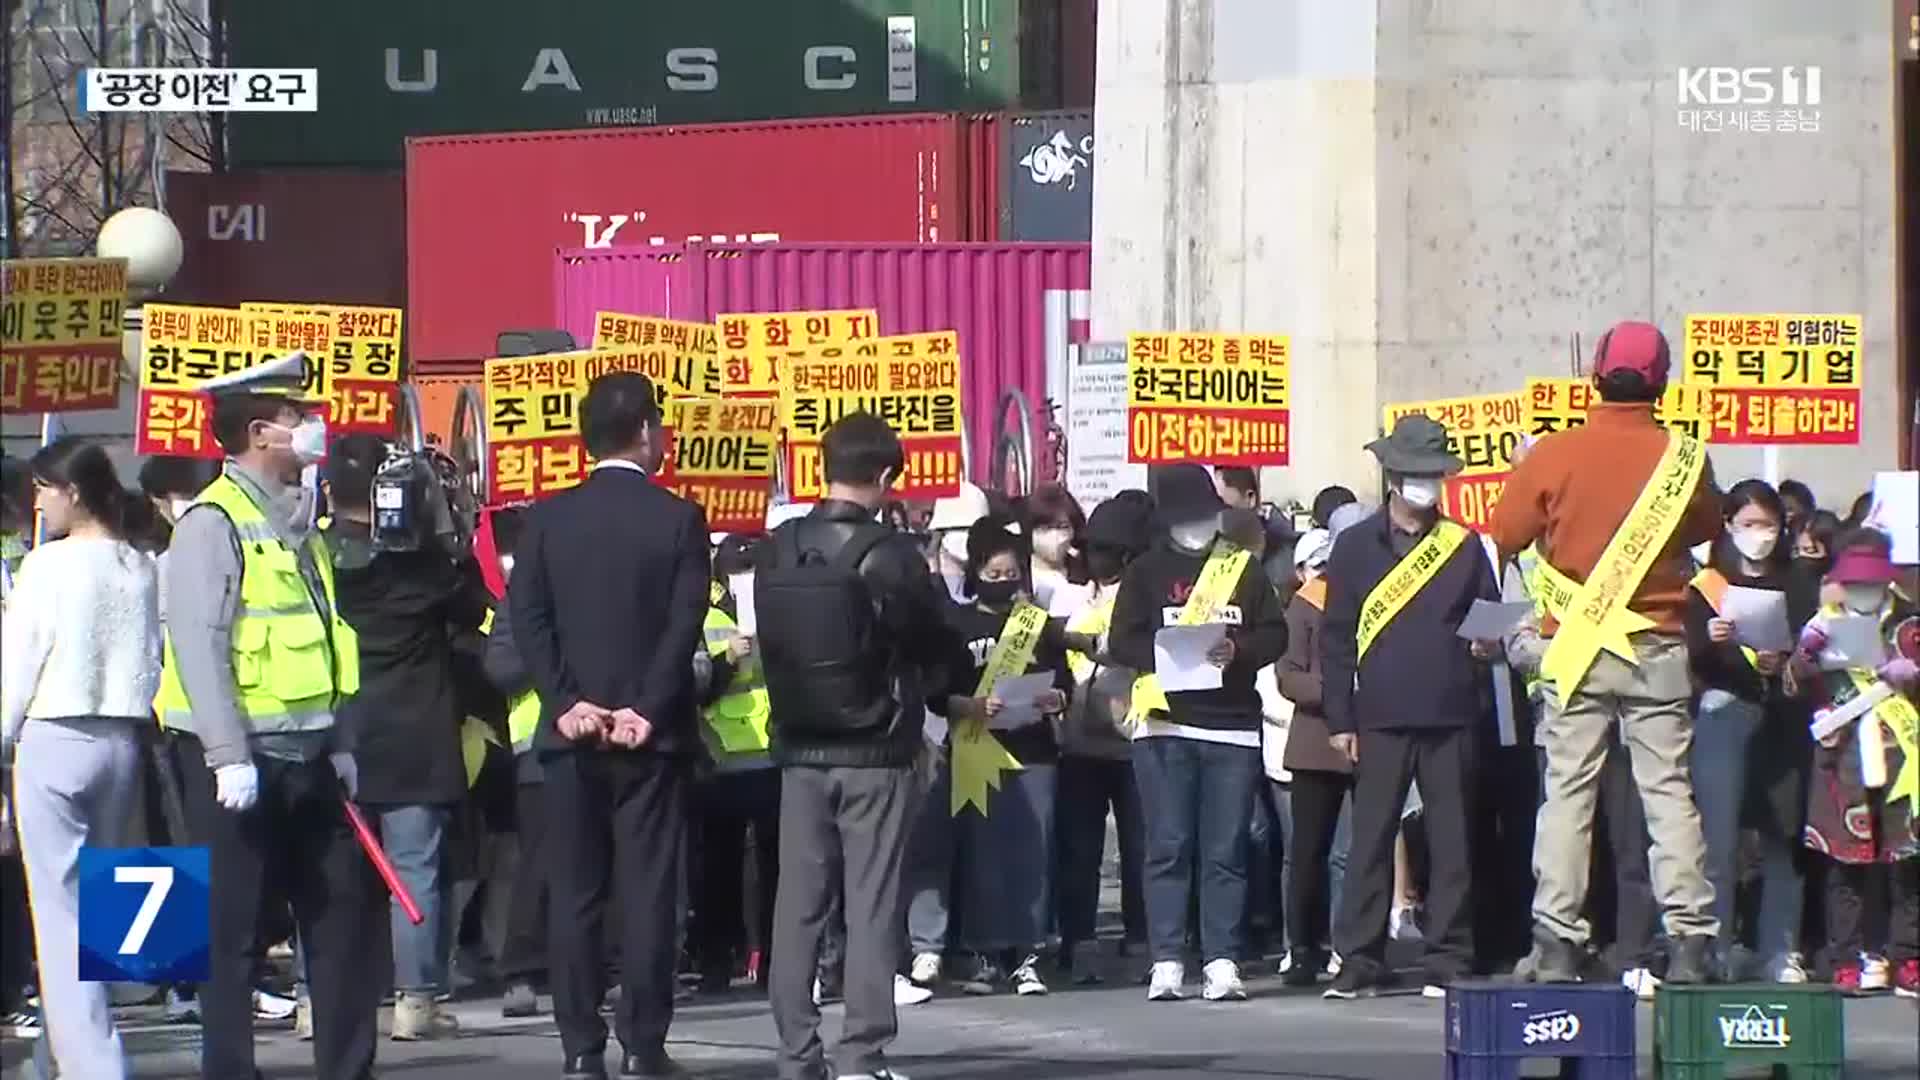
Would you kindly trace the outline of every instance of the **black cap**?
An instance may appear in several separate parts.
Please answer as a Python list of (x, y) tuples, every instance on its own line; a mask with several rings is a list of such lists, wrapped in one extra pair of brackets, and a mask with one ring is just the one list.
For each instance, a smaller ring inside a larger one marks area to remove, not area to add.
[(1150, 475), (1150, 485), (1160, 520), (1167, 525), (1188, 523), (1216, 515), (1222, 512), (1225, 506), (1208, 471), (1200, 464), (1180, 463), (1157, 467)]

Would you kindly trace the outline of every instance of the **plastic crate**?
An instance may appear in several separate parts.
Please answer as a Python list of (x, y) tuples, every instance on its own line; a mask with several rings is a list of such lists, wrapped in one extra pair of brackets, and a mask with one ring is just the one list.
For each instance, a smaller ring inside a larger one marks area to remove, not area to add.
[(1842, 1076), (1845, 1043), (1843, 997), (1830, 986), (1761, 984), (1662, 986), (1655, 999), (1654, 1074), (1667, 1080), (1719, 1080), (1729, 1066), (1740, 1070), (1773, 1065), (1776, 1077), (1783, 1069), (1789, 1080), (1823, 1080)]
[(1561, 1058), (1561, 1076), (1570, 1080), (1632, 1080), (1635, 1076), (1635, 995), (1618, 983), (1527, 984), (1471, 981), (1448, 986), (1446, 1001), (1447, 1077), (1451, 1080), (1513, 1080), (1525, 1059)]

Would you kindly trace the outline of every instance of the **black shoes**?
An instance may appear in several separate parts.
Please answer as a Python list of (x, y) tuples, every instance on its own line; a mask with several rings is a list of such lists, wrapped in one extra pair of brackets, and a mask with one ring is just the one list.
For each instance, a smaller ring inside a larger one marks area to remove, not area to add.
[(1680, 937), (1672, 945), (1665, 982), (1678, 985), (1700, 984), (1712, 982), (1712, 938), (1700, 935)]
[(650, 1054), (624, 1053), (620, 1070), (621, 1080), (665, 1080), (687, 1076), (687, 1071), (663, 1051), (657, 1051)]
[(567, 1056), (563, 1061), (562, 1080), (607, 1080), (602, 1051)]
[(1544, 935), (1535, 941), (1533, 980), (1539, 983), (1571, 983), (1581, 981), (1582, 957), (1580, 947), (1569, 941), (1548, 935)]

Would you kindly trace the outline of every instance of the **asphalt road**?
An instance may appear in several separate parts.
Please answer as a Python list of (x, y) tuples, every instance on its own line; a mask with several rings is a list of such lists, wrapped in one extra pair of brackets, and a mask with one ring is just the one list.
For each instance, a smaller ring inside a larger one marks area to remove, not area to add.
[[(1393, 1080), (1444, 1076), (1442, 1003), (1414, 996), (1332, 1003), (1266, 979), (1252, 982), (1253, 1000), (1240, 1004), (1148, 1003), (1136, 986), (1062, 990), (1043, 998), (941, 996), (927, 1005), (902, 1010), (902, 1032), (891, 1061), (915, 1080), (1166, 1080), (1197, 1076), (1283, 1078), (1287, 1080)], [(560, 1046), (547, 1020), (505, 1021), (493, 1000), (481, 999), (451, 1005), (464, 1026), (459, 1038), (431, 1044), (381, 1044), (380, 1075), (407, 1080), (501, 1080), (556, 1075)], [(773, 1076), (774, 1027), (764, 1001), (745, 992), (683, 1006), (674, 1026), (670, 1051), (699, 1077), (732, 1080)], [(1884, 996), (1847, 1003), (1849, 1080), (1912, 1080), (1920, 1071), (1920, 1011), (1914, 1002)], [(169, 1027), (137, 1018), (153, 1010), (136, 1010), (126, 1019), (135, 1077), (160, 1079), (197, 1077), (197, 1027)], [(313, 1077), (308, 1048), (281, 1025), (260, 1038), (260, 1065), (270, 1078)], [(30, 1048), (12, 1039), (0, 1052), (6, 1078), (33, 1075), (20, 1063)], [(1641, 1076), (1650, 1076), (1651, 1008), (1640, 1007)], [(825, 1028), (830, 1043), (839, 1023), (839, 1007), (828, 1007)]]

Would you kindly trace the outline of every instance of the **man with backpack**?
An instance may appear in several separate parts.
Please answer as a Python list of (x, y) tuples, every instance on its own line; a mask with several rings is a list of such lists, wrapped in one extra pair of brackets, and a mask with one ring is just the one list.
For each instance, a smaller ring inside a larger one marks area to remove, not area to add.
[(942, 616), (943, 594), (913, 538), (878, 523), (874, 515), (905, 468), (898, 436), (875, 415), (854, 412), (837, 421), (822, 439), (827, 496), (805, 517), (784, 523), (761, 548), (756, 583), (759, 645), (771, 702), (770, 751), (782, 771), (779, 880), (771, 954), (770, 997), (781, 1040), (781, 1080), (826, 1080), (828, 1075), (811, 984), (834, 897), (843, 896), (847, 940), (844, 989), (846, 1015), (836, 1056), (838, 1080), (906, 1080), (885, 1064), (884, 1050), (898, 1032), (893, 985), (902, 947), (902, 875), (905, 849), (919, 794), (915, 765), (922, 751), (925, 709), (943, 713), (953, 671), (967, 669), (964, 647)]

